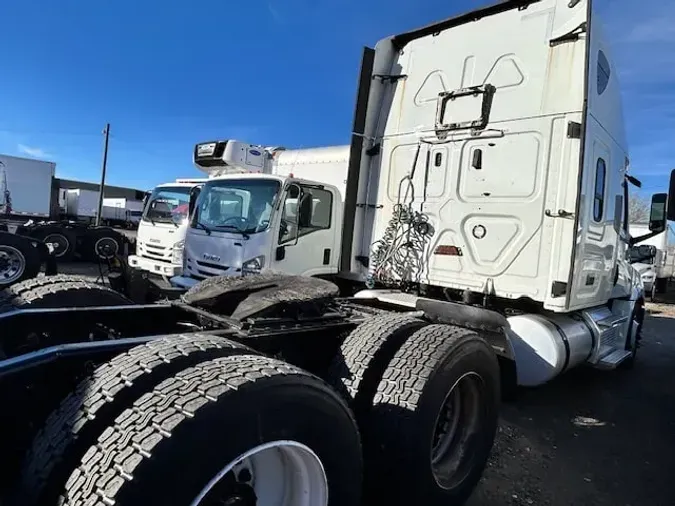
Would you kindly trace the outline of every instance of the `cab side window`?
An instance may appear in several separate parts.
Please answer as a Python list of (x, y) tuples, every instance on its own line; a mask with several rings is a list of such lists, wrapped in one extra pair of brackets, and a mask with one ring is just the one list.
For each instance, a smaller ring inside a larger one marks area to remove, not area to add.
[(333, 196), (329, 191), (322, 188), (303, 185), (299, 186), (295, 185), (290, 187), (283, 205), (282, 216), (282, 223), (280, 231), (280, 244), (290, 241), (296, 237), (296, 229), (298, 237), (331, 227), (332, 207)]

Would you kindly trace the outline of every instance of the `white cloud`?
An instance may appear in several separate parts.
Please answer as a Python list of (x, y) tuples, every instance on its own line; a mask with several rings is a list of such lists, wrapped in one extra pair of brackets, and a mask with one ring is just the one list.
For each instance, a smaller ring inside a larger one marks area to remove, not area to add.
[(17, 148), (19, 152), (20, 152), (29, 156), (37, 158), (47, 158), (51, 156), (42, 149), (38, 147), (33, 147), (27, 146), (23, 144), (18, 144)]

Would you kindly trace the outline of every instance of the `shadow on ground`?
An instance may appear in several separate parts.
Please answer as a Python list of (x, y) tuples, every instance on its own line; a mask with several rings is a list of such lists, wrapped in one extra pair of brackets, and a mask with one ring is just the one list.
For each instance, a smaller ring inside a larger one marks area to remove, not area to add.
[(517, 401), (503, 406), (502, 424), (489, 466), (480, 485), (469, 502), (469, 506), (532, 505), (591, 505), (670, 506), (675, 504), (675, 351), (675, 317), (674, 307), (652, 307), (658, 314), (648, 314), (644, 330), (644, 342), (634, 369), (606, 372), (584, 369), (570, 372), (545, 387), (523, 391)]

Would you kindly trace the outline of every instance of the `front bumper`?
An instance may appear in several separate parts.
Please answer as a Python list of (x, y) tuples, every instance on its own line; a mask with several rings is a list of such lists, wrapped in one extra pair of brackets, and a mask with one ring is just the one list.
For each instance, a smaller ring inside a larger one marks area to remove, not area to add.
[(182, 273), (182, 266), (178, 265), (170, 264), (135, 255), (133, 255), (128, 257), (128, 264), (132, 267), (151, 273), (169, 277), (177, 276)]

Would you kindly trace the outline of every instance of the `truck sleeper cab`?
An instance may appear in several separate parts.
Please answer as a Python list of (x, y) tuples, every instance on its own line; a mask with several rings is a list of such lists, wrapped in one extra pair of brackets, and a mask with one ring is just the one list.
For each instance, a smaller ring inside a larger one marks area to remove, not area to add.
[[(368, 277), (371, 289), (356, 295), (414, 308), (421, 298), (435, 298), (518, 313), (509, 318), (508, 344), (514, 356), (520, 385), (541, 385), (572, 366), (586, 364), (610, 369), (632, 359), (637, 348), (644, 296), (640, 277), (628, 261), (627, 250), (633, 243), (628, 230), (628, 186), (631, 182), (618, 76), (608, 44), (589, 1), (519, 0), (502, 3), (378, 42), (374, 49), (365, 49), (353, 129), (352, 152), (346, 191), (341, 271)], [(649, 226), (653, 234), (665, 226), (664, 195), (656, 195), (651, 208), (662, 218)]]

